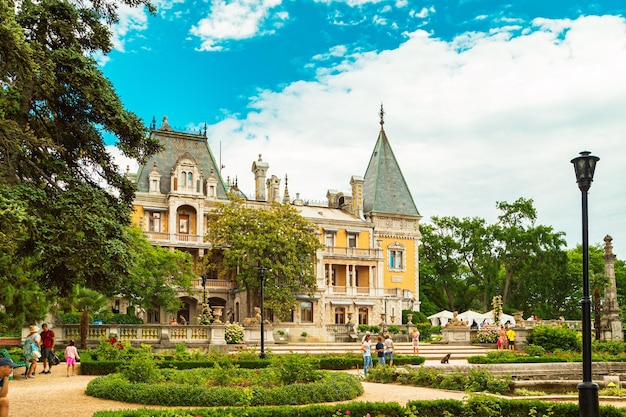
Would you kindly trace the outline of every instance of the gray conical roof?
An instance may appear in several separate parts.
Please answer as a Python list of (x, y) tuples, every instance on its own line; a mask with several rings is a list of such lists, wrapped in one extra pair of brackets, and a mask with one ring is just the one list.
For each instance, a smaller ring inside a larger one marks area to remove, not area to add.
[(383, 128), (383, 122), (381, 116), (381, 129), (365, 175), (363, 192), (364, 198), (364, 213), (373, 212), (416, 216), (420, 215), (414, 202), (401, 170), (394, 155)]

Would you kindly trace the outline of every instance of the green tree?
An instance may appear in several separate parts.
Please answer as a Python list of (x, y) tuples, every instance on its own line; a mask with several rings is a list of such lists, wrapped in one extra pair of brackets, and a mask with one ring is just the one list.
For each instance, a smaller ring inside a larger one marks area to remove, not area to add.
[(496, 253), (501, 261), (504, 269), (504, 277), (502, 293), (503, 304), (507, 306), (509, 298), (514, 298), (512, 305), (518, 304), (528, 294), (521, 290), (529, 276), (538, 274), (538, 266), (541, 266), (544, 282), (556, 274), (565, 274), (565, 265), (562, 253), (565, 243), (562, 232), (554, 232), (550, 226), (535, 225), (537, 214), (533, 204), (533, 200), (521, 197), (513, 203), (497, 202), (497, 208), (502, 212), (498, 217), (497, 228), (495, 234), (497, 241)]
[(426, 298), (441, 308), (448, 308), (453, 311), (458, 310), (464, 310), (470, 307), (477, 294), (476, 288), (470, 281), (470, 273), (463, 263), (460, 243), (455, 238), (455, 230), (449, 218), (432, 217), (433, 224), (421, 224), (422, 242), (420, 266), (421, 288)]
[(133, 305), (148, 309), (164, 308), (168, 313), (176, 313), (180, 306), (179, 291), (189, 292), (191, 288), (191, 283), (194, 276), (194, 264), (190, 254), (179, 250), (171, 251), (167, 248), (152, 245), (146, 238), (140, 229), (135, 227), (128, 230), (131, 238), (130, 247), (130, 254), (132, 258), (132, 264), (128, 277), (122, 285), (120, 294), (129, 300)]
[(260, 294), (259, 266), (267, 267), (265, 291), (266, 306), (272, 309), (280, 317), (287, 317), (294, 306), (296, 294), (313, 294), (316, 289), (316, 279), (314, 269), (314, 258), (316, 250), (323, 247), (314, 232), (315, 226), (301, 216), (297, 209), (289, 205), (274, 203), (259, 208), (247, 207), (243, 201), (234, 199), (231, 204), (218, 204), (215, 209), (208, 218), (208, 227), (207, 240), (212, 243), (212, 247), (205, 257), (207, 269), (217, 270), (219, 266), (212, 260), (223, 258), (223, 269), (218, 269), (221, 276), (235, 275), (235, 280), (239, 287), (247, 291), (249, 315), (251, 307), (259, 305)]
[(6, 327), (13, 330), (21, 329), (24, 324), (37, 322), (45, 317), (47, 304), (45, 293), (35, 280), (41, 271), (36, 258), (32, 256), (17, 256), (28, 241), (30, 224), (26, 203), (15, 196), (11, 188), (0, 184), (0, 288), (3, 288), (0, 292), (0, 327)]
[(152, 7), (144, 0), (104, 1), (81, 3), (52, 0), (37, 2), (28, 0), (17, 3), (0, 2), (0, 149), (0, 183), (16, 189), (15, 198), (27, 200), (28, 241), (16, 249), (14, 255), (18, 258), (33, 258), (38, 270), (30, 276), (48, 290), (67, 292), (76, 284), (83, 284), (112, 294), (131, 265), (127, 256), (127, 242), (123, 226), (130, 223), (130, 209), (134, 195), (135, 185), (120, 172), (107, 151), (103, 137), (105, 133), (116, 138), (122, 154), (141, 161), (161, 149), (158, 141), (149, 137), (145, 126), (138, 117), (124, 108), (112, 85), (100, 71), (94, 56), (108, 53), (111, 48), (111, 33), (106, 24), (117, 20), (116, 9), (119, 5), (146, 6), (152, 11)]
[(72, 299), (74, 308), (81, 312), (80, 325), (79, 323), (80, 335), (80, 349), (87, 349), (87, 340), (89, 325), (89, 313), (95, 314), (99, 313), (106, 309), (107, 305), (107, 300), (105, 296), (93, 290), (79, 286), (75, 287)]

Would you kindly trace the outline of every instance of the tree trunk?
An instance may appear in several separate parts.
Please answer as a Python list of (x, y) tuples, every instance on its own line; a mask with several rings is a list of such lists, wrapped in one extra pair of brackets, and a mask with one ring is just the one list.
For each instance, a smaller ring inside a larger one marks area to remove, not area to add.
[(593, 306), (594, 316), (595, 336), (595, 340), (600, 340), (601, 336), (601, 296), (600, 289), (595, 288), (593, 292)]
[(87, 338), (89, 326), (89, 313), (87, 309), (83, 310), (81, 315), (79, 329), (80, 327), (80, 347), (83, 351), (87, 349)]

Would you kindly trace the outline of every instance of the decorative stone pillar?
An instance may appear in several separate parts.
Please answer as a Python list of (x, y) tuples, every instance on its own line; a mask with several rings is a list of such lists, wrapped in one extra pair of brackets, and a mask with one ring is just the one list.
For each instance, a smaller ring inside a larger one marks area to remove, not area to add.
[(605, 341), (623, 341), (624, 337), (621, 318), (620, 317), (620, 309), (618, 303), (614, 264), (616, 256), (612, 251), (612, 237), (608, 235), (604, 238), (605, 244), (605, 253), (603, 257), (605, 266), (605, 274), (609, 281), (605, 291), (601, 325), (601, 339)]

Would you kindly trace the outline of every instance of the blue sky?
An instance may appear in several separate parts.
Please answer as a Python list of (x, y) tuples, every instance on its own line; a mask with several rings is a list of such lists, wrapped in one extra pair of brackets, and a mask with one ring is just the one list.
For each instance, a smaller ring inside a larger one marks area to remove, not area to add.
[[(496, 201), (513, 201), (520, 197), (532, 198), (539, 212), (539, 221), (565, 233), (570, 247), (580, 242), (580, 196), (569, 160), (586, 148), (601, 158), (590, 194), (590, 242), (599, 244), (607, 233), (613, 236), (617, 257), (626, 257), (626, 3), (619, 1), (515, 1), (309, 0), (157, 1), (157, 16), (149, 16), (142, 10), (121, 9), (121, 22), (113, 27), (115, 50), (99, 61), (127, 108), (139, 115), (148, 125), (154, 116), (159, 126), (164, 115), (174, 129), (198, 131), (207, 122), (210, 146), (224, 165), (223, 177), (237, 178), (240, 188), (252, 195), (254, 184), (250, 168), (260, 153), (270, 165), (269, 175), (289, 176), (289, 191), (311, 201), (323, 201), (329, 188), (348, 192), (351, 175), (364, 175), (379, 129), (378, 110), (385, 103), (385, 129), (425, 223), (432, 215), (477, 216), (496, 222)], [(119, 159), (122, 169), (137, 164)]]

